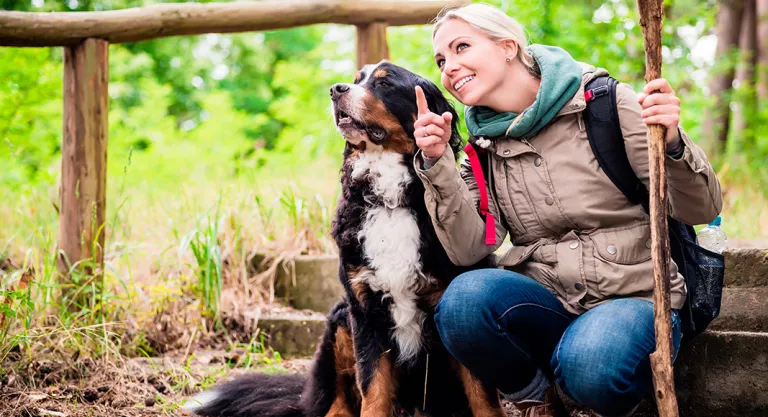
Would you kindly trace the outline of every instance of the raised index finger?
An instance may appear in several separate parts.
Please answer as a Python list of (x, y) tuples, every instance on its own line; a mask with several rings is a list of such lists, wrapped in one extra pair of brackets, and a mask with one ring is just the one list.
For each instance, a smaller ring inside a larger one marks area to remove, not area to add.
[(423, 91), (420, 86), (416, 86), (415, 89), (417, 107), (418, 115), (426, 114), (430, 112), (426, 98)]

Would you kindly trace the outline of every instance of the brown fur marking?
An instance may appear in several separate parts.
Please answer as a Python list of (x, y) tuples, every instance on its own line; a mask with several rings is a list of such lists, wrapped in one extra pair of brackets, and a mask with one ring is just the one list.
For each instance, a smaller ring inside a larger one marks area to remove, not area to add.
[(420, 293), (420, 298), (425, 301), (427, 305), (433, 308), (435, 307), (441, 298), (445, 291), (445, 288), (441, 288), (428, 293), (421, 295)]
[[(346, 396), (345, 378), (355, 373), (355, 356), (352, 337), (349, 329), (340, 327), (336, 331), (335, 336), (334, 357), (336, 372), (336, 397), (325, 417), (332, 417), (336, 416), (343, 417), (355, 417), (355, 411), (350, 408)], [(360, 399), (359, 392), (357, 392), (357, 402), (359, 403)]]
[(377, 78), (383, 78), (387, 76), (388, 75), (387, 70), (379, 68), (381, 69), (377, 69), (374, 73), (374, 77)]
[(356, 280), (355, 278), (359, 277), (362, 274), (371, 272), (368, 268), (358, 267), (348, 269), (348, 276), (350, 280), (350, 284), (354, 294), (359, 303), (364, 306), (366, 302), (366, 293), (369, 287), (364, 280)]
[(493, 399), (490, 399), (486, 390), (482, 383), (472, 375), (468, 369), (462, 365), (459, 365), (459, 377), (463, 384), (465, 393), (467, 397), (474, 417), (507, 417), (501, 406), (498, 395), (495, 395)]
[(393, 407), (395, 395), (396, 383), (392, 362), (389, 352), (385, 352), (379, 359), (371, 382), (367, 392), (363, 393), (361, 417), (391, 417), (393, 414)]
[(335, 336), (336, 340), (334, 354), (337, 374), (349, 375), (354, 373), (355, 359), (355, 354), (351, 332), (347, 329), (339, 327), (336, 332)]
[(386, 149), (402, 154), (413, 154), (415, 151), (415, 142), (403, 128), (399, 120), (392, 115), (386, 108), (383, 102), (382, 102), (372, 94), (368, 94), (364, 100), (364, 107), (368, 110), (365, 116), (369, 116), (373, 123), (385, 129), (388, 133), (388, 139), (381, 145)]

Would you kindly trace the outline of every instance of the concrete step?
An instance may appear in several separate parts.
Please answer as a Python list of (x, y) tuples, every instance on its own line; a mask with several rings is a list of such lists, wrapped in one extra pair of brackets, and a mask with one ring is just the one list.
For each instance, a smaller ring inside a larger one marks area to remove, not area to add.
[(675, 366), (676, 386), (681, 415), (685, 417), (715, 417), (736, 416), (747, 417), (768, 416), (768, 334), (753, 332), (727, 332), (707, 331), (688, 344), (681, 347)]
[[(275, 271), (275, 296), (284, 303), (300, 310), (308, 309), (325, 314), (344, 296), (344, 290), (338, 277), (339, 265), (338, 255), (302, 255), (289, 260), (281, 261)], [(263, 254), (257, 254), (250, 260), (250, 267), (257, 271), (262, 270), (275, 260)]]
[(738, 249), (726, 250), (724, 254), (725, 258), (725, 287), (768, 287), (768, 249), (753, 249)]
[(764, 332), (768, 331), (768, 295), (768, 287), (743, 288), (741, 287), (725, 287), (723, 293), (720, 315), (711, 323), (709, 329), (713, 330), (728, 331), (737, 331)]
[(317, 345), (325, 330), (326, 317), (322, 314), (303, 311), (304, 312), (271, 314), (260, 316), (255, 326), (265, 335), (265, 344), (285, 357), (291, 358), (312, 356)]

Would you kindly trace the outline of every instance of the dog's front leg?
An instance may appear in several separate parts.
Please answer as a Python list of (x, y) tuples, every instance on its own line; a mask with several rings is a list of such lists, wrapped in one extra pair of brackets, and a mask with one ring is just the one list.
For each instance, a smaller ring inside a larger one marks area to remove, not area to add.
[(391, 350), (386, 346), (389, 346), (388, 325), (384, 323), (375, 324), (370, 322), (371, 317), (366, 317), (364, 313), (358, 310), (352, 314), (353, 321), (354, 344), (356, 360), (356, 377), (362, 397), (361, 417), (392, 417), (394, 410), (394, 404), (396, 389), (394, 362)]
[(393, 366), (390, 352), (383, 352), (379, 358), (375, 359), (375, 363), (361, 366), (367, 368), (364, 372), (372, 371), (368, 378), (360, 378), (363, 382), (367, 381), (369, 382), (361, 387), (363, 393), (361, 417), (392, 417), (394, 410), (394, 403), (396, 383), (394, 376)]
[(456, 365), (459, 377), (463, 384), (465, 393), (474, 417), (507, 417), (501, 405), (497, 390), (484, 384), (478, 379), (472, 375), (470, 371), (456, 361)]

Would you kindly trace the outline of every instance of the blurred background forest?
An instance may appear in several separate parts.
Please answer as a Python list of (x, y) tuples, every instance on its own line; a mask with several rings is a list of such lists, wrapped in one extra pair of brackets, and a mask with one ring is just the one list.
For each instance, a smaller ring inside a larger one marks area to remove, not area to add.
[[(252, 290), (260, 281), (244, 266), (255, 251), (272, 251), (287, 254), (334, 253), (327, 233), (339, 190), (338, 173), (343, 142), (333, 126), (328, 95), (330, 84), (350, 81), (356, 69), (354, 26), (320, 25), (259, 33), (178, 37), (109, 46), (109, 107), (106, 282), (102, 303), (81, 314), (98, 314), (102, 321), (126, 323), (138, 329), (171, 310), (174, 320), (188, 320), (184, 312), (213, 309), (200, 293), (203, 281), (222, 285), (222, 305), (240, 290), (254, 303), (267, 301), (268, 293)], [(666, 0), (663, 73), (682, 99), (682, 125), (707, 152), (722, 181), (726, 204), (723, 214), (723, 228), (734, 242), (768, 238), (768, 10), (768, 0)], [(11, 281), (30, 268), (36, 272), (36, 292), (13, 295), (28, 300), (27, 314), (3, 307), (18, 322), (2, 325), (1, 356), (45, 332), (35, 328), (35, 311), (65, 311), (67, 306), (55, 306), (50, 295), (56, 284), (55, 254), (57, 242), (62, 119), (62, 48), (4, 48), (0, 48), (0, 270)], [(644, 53), (635, 0), (492, 0), (526, 26), (531, 42), (562, 46), (577, 59), (608, 69), (614, 77), (639, 89), (644, 85)], [(439, 72), (433, 61), (429, 26), (389, 27), (388, 32), (391, 60), (439, 83)], [(95, 11), (136, 7), (152, 3), (144, 0), (0, 0), (1, 9), (25, 11)], [(135, 344), (146, 353), (159, 349), (150, 333), (167, 333), (167, 327), (154, 326)], [(77, 320), (61, 314), (58, 325), (74, 329)], [(90, 337), (84, 330), (75, 345)]]

